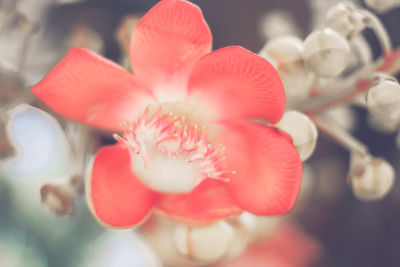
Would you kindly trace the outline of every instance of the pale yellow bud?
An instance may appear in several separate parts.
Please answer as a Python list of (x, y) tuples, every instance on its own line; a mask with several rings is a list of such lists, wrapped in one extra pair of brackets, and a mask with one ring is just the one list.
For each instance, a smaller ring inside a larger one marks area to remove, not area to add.
[(349, 173), (349, 181), (351, 185), (352, 189), (354, 195), (361, 200), (369, 201), (381, 199), (386, 196), (393, 186), (394, 182), (395, 175), (393, 167), (389, 163), (384, 160), (380, 158), (373, 158), (357, 157), (356, 155), (352, 155), (352, 166)]
[(396, 80), (392, 77), (388, 76), (389, 77), (383, 76), (385, 77), (380, 77), (376, 84), (370, 88), (367, 94), (366, 99), (368, 110), (375, 116), (379, 119), (383, 119), (397, 121), (400, 119), (400, 86)]
[(302, 161), (304, 161), (310, 157), (313, 152), (315, 148), (318, 135), (318, 132), (313, 122), (305, 115), (299, 112), (295, 111), (287, 111), (283, 116), (280, 122), (276, 126), (280, 129), (288, 133), (292, 138), (293, 143), (296, 148), (299, 155)]
[(304, 65), (302, 56), (303, 46), (303, 41), (297, 37), (293, 36), (283, 36), (271, 40), (263, 47), (259, 54), (272, 63), (277, 70), (284, 86), (285, 92), (288, 99), (293, 99), (304, 98), (308, 96), (312, 78), (311, 80), (312, 75), (307, 71)]
[(306, 66), (309, 71), (322, 78), (332, 78), (337, 76), (346, 68), (350, 54), (350, 46), (348, 42), (344, 37), (334, 30), (329, 28), (325, 28), (327, 29), (314, 31), (308, 36), (304, 42), (303, 57)]
[(328, 11), (326, 18), (326, 26), (335, 30), (342, 35), (346, 37), (352, 37), (363, 29), (364, 25), (362, 22), (362, 17), (359, 13), (355, 12), (355, 9), (353, 5), (349, 3), (339, 3)]
[(191, 260), (200, 262), (201, 263), (212, 263), (222, 258), (227, 251), (234, 237), (234, 232), (231, 226), (227, 223), (223, 221), (220, 221), (216, 223), (204, 226), (194, 227), (183, 225), (178, 225), (175, 229), (173, 238), (175, 246), (179, 253)]
[(365, 4), (370, 8), (380, 13), (384, 13), (398, 6), (400, 6), (400, 1), (398, 0), (365, 0)]

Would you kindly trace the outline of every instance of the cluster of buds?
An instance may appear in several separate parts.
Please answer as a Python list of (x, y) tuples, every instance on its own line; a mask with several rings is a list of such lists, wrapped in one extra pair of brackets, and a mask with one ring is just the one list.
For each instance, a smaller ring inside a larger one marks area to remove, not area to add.
[(239, 256), (252, 244), (260, 240), (268, 239), (274, 232), (280, 224), (287, 221), (281, 217), (259, 217), (245, 212), (239, 216), (220, 221), (206, 225), (194, 225), (178, 224), (170, 221), (158, 216), (154, 216), (142, 226), (141, 231), (147, 241), (155, 250), (163, 262), (167, 266), (187, 266), (208, 265), (217, 262), (226, 262)]
[[(340, 108), (348, 109), (352, 105), (365, 107), (368, 111), (371, 126), (385, 132), (394, 132), (399, 128), (400, 116), (400, 86), (393, 76), (399, 73), (397, 51), (392, 52), (392, 45), (388, 34), (384, 26), (376, 16), (368, 10), (357, 7), (350, 3), (339, 3), (328, 10), (322, 25), (307, 36), (304, 41), (295, 35), (287, 35), (277, 36), (268, 41), (262, 49), (259, 54), (269, 60), (277, 69), (283, 82), (288, 101), (288, 109), (281, 121), (276, 126), (290, 134), (302, 160), (306, 160), (312, 153), (315, 147), (318, 131), (327, 135), (347, 149), (352, 154), (364, 155), (360, 157), (352, 157), (352, 163), (349, 173), (350, 184), (356, 197), (360, 199), (379, 199), (386, 195), (391, 189), (395, 175), (392, 167), (386, 161), (375, 159), (370, 155), (366, 146), (353, 137), (344, 117), (339, 115), (334, 111)], [(361, 33), (367, 28), (374, 32), (380, 44), (382, 54), (379, 58), (374, 60), (372, 54), (372, 47)], [(391, 8), (395, 1), (384, 1)], [(372, 6), (374, 1), (369, 1)]]

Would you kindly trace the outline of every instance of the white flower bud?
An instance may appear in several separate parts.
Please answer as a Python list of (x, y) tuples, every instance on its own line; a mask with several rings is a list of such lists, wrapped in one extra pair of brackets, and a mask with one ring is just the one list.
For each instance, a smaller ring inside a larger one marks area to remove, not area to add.
[(311, 33), (304, 42), (303, 57), (306, 66), (308, 70), (320, 77), (325, 78), (332, 78), (338, 75), (346, 68), (350, 54), (350, 46), (347, 40), (341, 35), (335, 31), (329, 28), (322, 30), (318, 30)]
[(299, 112), (295, 111), (287, 111), (283, 116), (280, 122), (276, 126), (280, 129), (288, 133), (292, 137), (293, 143), (296, 148), (299, 155), (302, 161), (304, 161), (310, 157), (315, 148), (318, 135), (318, 132), (313, 122), (305, 115)]
[(243, 212), (242, 214), (234, 218), (229, 219), (225, 220), (233, 227), (234, 231), (234, 236), (232, 241), (226, 253), (224, 259), (230, 259), (235, 258), (243, 253), (255, 234), (254, 232), (257, 225), (257, 217), (252, 214), (247, 212)]
[(386, 118), (382, 118), (381, 116), (377, 116), (373, 114), (368, 114), (367, 118), (367, 122), (370, 127), (382, 133), (386, 133), (388, 134), (396, 132), (398, 129), (399, 124), (398, 120), (393, 120)]
[(269, 12), (263, 16), (260, 20), (259, 26), (261, 31), (265, 38), (267, 40), (281, 36), (288, 35), (299, 35), (299, 29), (290, 12), (286, 10), (282, 9), (277, 9)]
[(393, 167), (386, 161), (380, 158), (360, 157), (356, 155), (352, 155), (352, 166), (349, 172), (349, 183), (351, 184), (352, 190), (354, 195), (361, 200), (368, 201), (379, 200), (386, 196), (393, 186), (395, 175)]
[(389, 76), (390, 77), (381, 77), (378, 81), (374, 86), (370, 88), (366, 96), (366, 101), (368, 109), (372, 114), (380, 119), (391, 120), (396, 121), (400, 120), (400, 86), (397, 81)]
[(293, 36), (283, 36), (271, 40), (263, 47), (259, 54), (271, 62), (277, 70), (284, 86), (286, 96), (290, 99), (304, 98), (308, 95), (310, 87), (312, 75), (307, 71), (304, 65), (302, 56), (303, 46), (303, 41), (297, 37)]
[(384, 13), (396, 7), (396, 6), (400, 6), (400, 1), (398, 0), (365, 0), (365, 4), (370, 8), (380, 13)]
[(339, 3), (330, 9), (327, 14), (326, 21), (326, 26), (333, 29), (342, 35), (350, 38), (360, 31), (364, 28), (364, 23), (362, 23), (362, 16), (354, 11), (356, 10), (353, 5), (349, 3)]
[(202, 263), (211, 263), (220, 259), (224, 256), (228, 249), (234, 236), (234, 232), (231, 226), (223, 220), (216, 223), (204, 226), (194, 227), (183, 225), (179, 225), (175, 228), (174, 235), (174, 244), (179, 253), (192, 260), (201, 262)]

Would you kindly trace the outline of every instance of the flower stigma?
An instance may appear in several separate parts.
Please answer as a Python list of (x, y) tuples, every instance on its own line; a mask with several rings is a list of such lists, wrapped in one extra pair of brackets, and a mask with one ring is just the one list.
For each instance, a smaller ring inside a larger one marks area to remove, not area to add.
[(143, 114), (138, 118), (136, 122), (126, 122), (123, 126), (123, 135), (114, 134), (114, 138), (121, 144), (129, 149), (131, 160), (131, 167), (137, 177), (145, 184), (156, 191), (167, 193), (187, 193), (191, 191), (202, 181), (207, 178), (215, 179), (227, 182), (229, 179), (225, 176), (228, 174), (234, 174), (234, 172), (225, 170), (223, 164), (225, 158), (223, 154), (225, 147), (221, 145), (215, 148), (208, 140), (205, 128), (200, 129), (199, 125), (190, 121), (186, 116), (177, 114), (173, 112), (163, 113), (163, 108), (159, 107), (157, 111), (152, 116), (149, 108), (147, 107)]

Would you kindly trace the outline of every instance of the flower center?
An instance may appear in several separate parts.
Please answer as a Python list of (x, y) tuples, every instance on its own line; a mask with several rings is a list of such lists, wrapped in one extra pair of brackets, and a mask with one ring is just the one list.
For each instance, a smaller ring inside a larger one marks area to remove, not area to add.
[(217, 179), (227, 181), (226, 174), (233, 173), (224, 169), (223, 162), (224, 158), (223, 154), (224, 146), (215, 147), (209, 142), (205, 130), (199, 128), (198, 124), (189, 121), (186, 117), (177, 115), (172, 112), (164, 114), (161, 107), (151, 116), (148, 107), (135, 123), (125, 123), (123, 136), (114, 135), (115, 139), (129, 149), (131, 157), (131, 167), (136, 176), (145, 184), (154, 190), (167, 193), (186, 193), (191, 191), (203, 180), (207, 178)]

